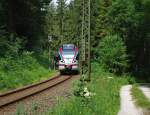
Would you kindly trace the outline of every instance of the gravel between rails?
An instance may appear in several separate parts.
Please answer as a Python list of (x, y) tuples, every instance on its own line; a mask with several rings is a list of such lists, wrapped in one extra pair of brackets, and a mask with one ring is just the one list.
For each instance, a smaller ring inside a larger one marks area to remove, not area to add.
[[(47, 88), (47, 89), (41, 92), (36, 94), (37, 95), (31, 95), (31, 96), (24, 99), (8, 105), (0, 108), (0, 115), (15, 115), (15, 114), (19, 107), (23, 106), (23, 109), (29, 113), (30, 113), (31, 110), (31, 114), (29, 115), (32, 115), (32, 111), (34, 111), (30, 109), (32, 108), (33, 110), (33, 104), (34, 106), (34, 110), (35, 108), (38, 113), (34, 114), (37, 115), (42, 115), (43, 111), (45, 111), (49, 108), (54, 106), (57, 103), (58, 97), (64, 97), (68, 98), (72, 93), (71, 94), (72, 81), (79, 79), (79, 75), (75, 75), (71, 77), (71, 78), (64, 82), (51, 88)], [(60, 81), (61, 80), (68, 76), (66, 75), (59, 77)], [(0, 102), (2, 102), (8, 99), (3, 99), (5, 100), (1, 100)], [(35, 90), (37, 89), (33, 89), (31, 90)], [(41, 88), (40, 86), (39, 88)]]

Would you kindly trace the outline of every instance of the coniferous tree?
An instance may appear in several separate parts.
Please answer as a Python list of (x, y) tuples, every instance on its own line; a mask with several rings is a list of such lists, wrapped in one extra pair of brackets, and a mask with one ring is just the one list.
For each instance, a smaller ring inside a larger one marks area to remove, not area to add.
[(63, 44), (64, 36), (64, 21), (66, 9), (66, 1), (64, 0), (58, 0), (57, 3), (58, 4), (57, 7), (57, 15), (59, 27), (59, 38), (61, 42), (61, 44)]

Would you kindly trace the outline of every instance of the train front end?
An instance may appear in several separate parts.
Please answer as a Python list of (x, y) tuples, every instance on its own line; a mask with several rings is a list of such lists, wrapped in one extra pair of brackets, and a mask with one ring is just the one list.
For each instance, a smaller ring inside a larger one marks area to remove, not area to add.
[(62, 72), (70, 71), (74, 71), (78, 72), (79, 67), (78, 66), (78, 57), (79, 59), (78, 49), (75, 45), (71, 44), (66, 44), (61, 47), (60, 48), (58, 54), (60, 57), (58, 61), (58, 69)]

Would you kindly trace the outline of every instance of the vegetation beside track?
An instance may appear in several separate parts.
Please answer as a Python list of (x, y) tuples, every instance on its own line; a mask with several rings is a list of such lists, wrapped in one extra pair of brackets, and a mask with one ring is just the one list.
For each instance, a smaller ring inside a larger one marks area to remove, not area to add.
[(75, 96), (72, 97), (69, 101), (64, 103), (64, 102), (59, 103), (54, 109), (48, 110), (50, 111), (46, 114), (49, 115), (116, 115), (119, 110), (120, 102), (119, 91), (121, 86), (129, 83), (130, 82), (135, 82), (129, 77), (125, 76), (119, 77), (113, 74), (106, 72), (97, 64), (93, 64), (92, 79), (93, 80), (89, 83), (87, 84), (86, 82), (85, 84), (80, 81), (77, 82), (75, 86)]
[[(48, 68), (44, 67), (44, 63), (39, 59), (36, 59), (31, 52), (24, 52), (21, 56), (13, 58), (12, 57), (2, 58), (0, 60), (0, 92), (4, 92), (9, 90), (24, 86), (25, 85), (26, 85), (38, 82), (42, 80), (44, 80), (52, 76), (57, 72), (55, 71), (49, 71)], [(42, 62), (43, 64), (43, 65), (41, 64)]]
[(131, 88), (131, 93), (135, 101), (135, 104), (139, 107), (140, 107), (150, 110), (150, 101), (149, 100), (138, 87), (137, 85), (133, 85), (132, 90)]

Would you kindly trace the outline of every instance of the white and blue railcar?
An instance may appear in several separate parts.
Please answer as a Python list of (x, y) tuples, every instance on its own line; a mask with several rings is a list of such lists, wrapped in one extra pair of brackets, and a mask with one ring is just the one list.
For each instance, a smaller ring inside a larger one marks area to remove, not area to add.
[(78, 66), (79, 61), (78, 63), (79, 58), (79, 54), (78, 49), (74, 44), (64, 44), (61, 48), (60, 46), (57, 56), (57, 62), (58, 68), (61, 72), (64, 71), (74, 71), (78, 72), (79, 66), (78, 68), (79, 64)]

